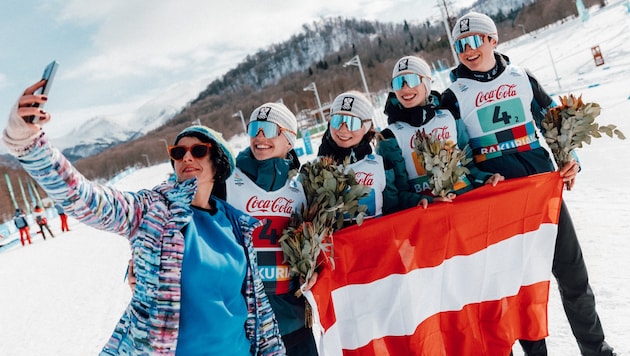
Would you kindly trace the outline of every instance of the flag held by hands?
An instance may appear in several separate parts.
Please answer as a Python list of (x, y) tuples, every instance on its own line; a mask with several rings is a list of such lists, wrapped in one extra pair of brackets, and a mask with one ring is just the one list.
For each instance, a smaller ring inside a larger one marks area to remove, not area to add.
[(507, 355), (517, 339), (536, 340), (547, 336), (547, 305), (552, 263), (562, 191), (562, 181), (556, 172), (504, 181), (495, 187), (486, 186), (457, 197), (454, 203), (436, 203), (427, 209), (415, 208), (353, 226), (334, 233), (335, 269), (322, 269), (314, 288), (306, 293), (322, 332), (319, 342), (321, 355)]

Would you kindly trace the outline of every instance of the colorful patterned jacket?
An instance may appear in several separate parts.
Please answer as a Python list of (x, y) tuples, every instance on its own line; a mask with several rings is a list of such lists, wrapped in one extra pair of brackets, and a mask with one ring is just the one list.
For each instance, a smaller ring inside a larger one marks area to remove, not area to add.
[[(25, 148), (18, 158), (24, 168), (41, 186), (54, 201), (62, 205), (67, 214), (95, 228), (121, 235), (129, 239), (132, 251), (137, 282), (132, 300), (119, 321), (112, 336), (102, 351), (101, 355), (174, 355), (177, 343), (180, 309), (181, 283), (180, 279), (184, 246), (182, 230), (191, 219), (192, 213), (190, 207), (196, 188), (196, 179), (180, 183), (165, 183), (150, 190), (144, 190), (134, 193), (118, 191), (110, 187), (90, 182), (72, 166), (60, 152), (49, 144), (46, 135), (42, 134), (33, 144)], [(258, 273), (256, 258), (251, 239), (251, 233), (259, 224), (256, 220), (226, 204), (228, 217), (234, 226), (239, 226), (234, 231), (248, 258), (248, 268), (243, 288), (243, 292), (248, 306), (248, 318), (246, 324), (246, 334), (251, 343), (252, 355), (284, 355), (284, 349), (273, 312), (264, 293), (263, 284)]]

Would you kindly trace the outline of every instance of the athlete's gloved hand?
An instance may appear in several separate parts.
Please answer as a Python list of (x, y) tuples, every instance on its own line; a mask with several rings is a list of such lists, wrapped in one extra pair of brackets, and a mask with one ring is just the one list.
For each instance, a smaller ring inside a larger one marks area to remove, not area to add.
[[(24, 153), (30, 145), (32, 145), (41, 133), (41, 125), (51, 120), (50, 114), (45, 111), (40, 107), (33, 106), (33, 104), (43, 105), (47, 100), (46, 95), (38, 95), (32, 94), (46, 82), (42, 80), (26, 89), (23, 94), (12, 108), (9, 114), (9, 118), (2, 139), (5, 145), (11, 154), (18, 156)], [(38, 123), (29, 123), (24, 119), (33, 115)]]

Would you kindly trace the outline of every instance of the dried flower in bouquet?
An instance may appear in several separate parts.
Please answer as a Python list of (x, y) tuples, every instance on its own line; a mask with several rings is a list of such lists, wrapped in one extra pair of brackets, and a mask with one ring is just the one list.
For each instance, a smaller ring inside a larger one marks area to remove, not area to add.
[(614, 125), (601, 126), (595, 122), (595, 118), (600, 114), (601, 108), (599, 104), (595, 103), (583, 103), (581, 95), (577, 98), (572, 94), (568, 96), (560, 96), (561, 105), (550, 109), (542, 121), (542, 127), (545, 131), (544, 135), (546, 142), (550, 148), (559, 167), (562, 167), (571, 160), (571, 151), (577, 148), (581, 148), (584, 143), (590, 144), (592, 137), (597, 138), (601, 137), (601, 132), (612, 138), (614, 134), (621, 139), (625, 139), (624, 134)]
[(414, 150), (426, 171), (429, 179), (429, 183), (432, 188), (432, 194), (435, 196), (445, 197), (454, 190), (456, 183), (461, 180), (461, 177), (470, 171), (464, 166), (469, 163), (471, 159), (467, 157), (464, 150), (459, 149), (457, 145), (451, 140), (446, 141), (437, 139), (431, 135), (427, 135), (425, 131), (417, 130), (414, 140)]
[[(355, 220), (358, 225), (362, 224), (367, 206), (358, 204), (360, 199), (368, 195), (370, 188), (356, 182), (355, 173), (351, 170), (344, 174), (347, 162), (341, 165), (335, 164), (333, 160), (325, 156), (314, 161), (305, 163), (302, 167), (302, 182), (308, 203), (299, 211), (293, 213), (289, 225), (283, 230), (280, 242), (285, 257), (285, 261), (289, 263), (292, 275), (298, 275), (308, 281), (317, 267), (320, 256), (334, 268), (332, 241), (333, 232), (343, 227), (345, 219)], [(296, 295), (300, 296), (302, 291), (298, 290)]]

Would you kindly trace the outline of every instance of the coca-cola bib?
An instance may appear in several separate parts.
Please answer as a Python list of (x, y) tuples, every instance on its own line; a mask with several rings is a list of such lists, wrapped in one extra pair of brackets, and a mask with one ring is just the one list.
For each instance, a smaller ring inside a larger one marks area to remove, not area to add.
[(358, 184), (362, 184), (371, 188), (369, 194), (365, 197), (359, 200), (359, 204), (367, 205), (366, 218), (376, 217), (382, 215), (383, 193), (385, 189), (386, 183), (383, 161), (382, 156), (375, 154), (369, 154), (359, 161), (349, 165), (346, 168), (346, 174), (351, 168), (355, 173), (355, 178)]
[(480, 82), (470, 79), (462, 78), (453, 83), (450, 88), (456, 96), (458, 101), (462, 119), (470, 136), (470, 145), (476, 162), (480, 162), (507, 154), (525, 151), (540, 147), (539, 134), (533, 119), (530, 108), (533, 97), (533, 93), (529, 79), (525, 71), (521, 68), (509, 65), (501, 75), (490, 82)]
[(306, 204), (306, 197), (301, 183), (295, 179), (289, 179), (281, 189), (272, 192), (268, 192), (258, 186), (237, 167), (234, 172), (226, 182), (226, 190), (228, 203), (263, 222), (263, 226), (253, 230), (253, 242), (257, 255), (259, 270), (263, 280), (266, 292), (272, 294), (285, 294), (289, 292), (289, 284), (290, 280), (288, 264), (283, 264), (284, 256), (279, 241), (283, 229), (288, 225), (292, 212)]
[[(414, 141), (418, 131), (423, 132), (433, 138), (443, 141), (447, 144), (452, 146), (457, 145), (457, 129), (455, 119), (449, 111), (445, 110), (436, 110), (433, 118), (420, 127), (415, 127), (403, 122), (396, 122), (388, 126), (395, 137), (401, 150), (409, 180), (410, 188), (417, 193), (428, 195), (432, 195), (431, 191), (432, 189), (424, 166), (423, 159), (414, 149)], [(459, 181), (455, 184), (454, 189), (459, 190), (471, 184), (466, 176), (462, 176)]]

